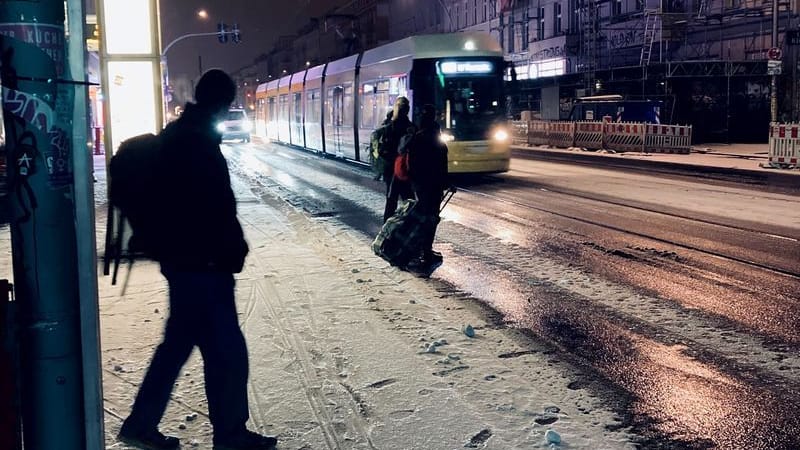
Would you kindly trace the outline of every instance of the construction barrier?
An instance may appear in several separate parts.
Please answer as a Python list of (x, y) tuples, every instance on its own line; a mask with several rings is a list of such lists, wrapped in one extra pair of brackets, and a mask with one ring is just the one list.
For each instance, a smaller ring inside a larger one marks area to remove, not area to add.
[(691, 149), (692, 135), (692, 126), (646, 124), (645, 144), (644, 148), (646, 152), (661, 153), (666, 153), (689, 154)]
[(644, 151), (645, 141), (645, 124), (641, 123), (616, 122), (614, 123), (603, 123), (603, 131), (605, 138), (605, 148), (617, 151), (631, 151), (640, 152)]
[(800, 124), (794, 123), (780, 124), (782, 123), (774, 123), (770, 125), (769, 146), (769, 165), (778, 168), (793, 168), (800, 165)]
[(603, 148), (604, 137), (603, 128), (603, 122), (597, 121), (587, 121), (583, 122), (575, 122), (575, 133), (574, 146), (595, 150)]
[(574, 146), (575, 126), (575, 122), (548, 122), (547, 143), (548, 145), (556, 147), (570, 147)]
[(549, 122), (545, 121), (529, 121), (528, 124), (528, 145), (548, 145), (548, 138)]
[[(574, 122), (518, 121), (512, 122), (514, 144), (525, 143), (529, 145), (547, 145), (555, 147), (579, 147), (593, 150), (606, 149), (622, 152), (628, 151), (641, 152), (690, 154), (692, 139), (692, 126), (652, 124), (632, 122), (586, 121)], [(775, 125), (771, 132), (771, 155), (775, 154), (775, 163), (797, 164), (800, 142), (790, 136), (798, 136), (800, 124)], [(523, 138), (527, 132), (527, 139)]]
[(528, 144), (528, 121), (510, 121), (511, 131), (511, 135), (512, 143), (516, 145)]

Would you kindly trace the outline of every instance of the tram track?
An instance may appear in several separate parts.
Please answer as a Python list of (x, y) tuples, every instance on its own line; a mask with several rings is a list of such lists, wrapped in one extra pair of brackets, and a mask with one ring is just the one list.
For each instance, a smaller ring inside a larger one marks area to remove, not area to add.
[[(710, 258), (735, 263), (800, 282), (800, 267), (791, 262), (790, 253), (794, 247), (800, 253), (800, 237), (792, 234), (792, 230), (781, 227), (763, 227), (759, 229), (747, 222), (727, 218), (696, 215), (686, 211), (637, 201), (625, 201), (596, 194), (506, 177), (484, 177), (499, 180), (501, 184), (491, 184), (483, 190), (478, 183), (458, 183), (460, 191), (509, 205), (600, 228), (679, 249), (695, 252)], [(625, 217), (630, 214), (618, 211), (632, 212), (654, 217), (653, 222), (673, 222), (671, 229), (693, 230), (699, 228), (716, 238), (723, 235), (731, 236), (729, 242), (712, 242), (723, 248), (711, 248), (707, 238), (701, 239), (690, 236), (684, 239), (675, 239), (671, 231), (660, 237), (654, 228), (638, 229), (631, 220), (629, 225), (615, 223), (609, 208), (618, 209), (616, 216)], [(306, 190), (317, 195), (336, 179), (346, 179), (361, 187), (374, 191), (381, 191), (382, 185), (362, 176), (362, 171), (351, 167), (345, 169), (336, 164), (331, 164), (333, 171), (326, 176), (329, 181), (319, 179), (312, 183), (308, 180), (297, 181), (314, 188)], [(313, 165), (326, 172), (331, 171), (325, 161), (304, 157), (302, 161), (286, 160), (280, 165), (289, 164), (288, 172), (293, 172), (313, 160)], [(750, 257), (745, 246), (757, 241), (777, 250), (760, 255), (762, 259)], [(604, 212), (598, 214), (580, 214), (568, 205), (575, 204), (575, 199)], [(540, 198), (569, 207), (545, 207), (546, 201), (536, 202)], [(511, 220), (506, 213), (498, 215), (484, 209), (485, 214), (493, 214), (500, 220)], [(508, 194), (504, 195), (491, 186), (502, 187)], [(461, 203), (457, 197), (455, 203)], [(612, 252), (616, 249), (606, 249)]]
[[(654, 204), (629, 200), (624, 202), (611, 197), (600, 194), (594, 194), (584, 191), (556, 187), (551, 184), (545, 184), (504, 177), (503, 182), (506, 186), (510, 185), (528, 189), (537, 189), (544, 192), (549, 192), (612, 205), (648, 213), (655, 213), (708, 225), (724, 227), (739, 231), (762, 235), (767, 237), (780, 239), (792, 242), (800, 243), (800, 232), (793, 236), (787, 235), (794, 231), (780, 227), (773, 227), (769, 230), (764, 229), (765, 224), (757, 224), (763, 228), (758, 230), (754, 224), (744, 221), (715, 217), (699, 217), (674, 208), (662, 207)], [(537, 176), (535, 172), (519, 171), (531, 176)]]
[[(544, 213), (557, 217), (598, 227), (620, 233), (703, 254), (718, 259), (733, 262), (786, 277), (796, 281), (800, 281), (800, 271), (762, 262), (755, 260), (706, 248), (686, 242), (655, 236), (651, 233), (645, 233), (609, 223), (601, 219), (587, 218), (545, 207), (536, 205), (529, 201), (525, 201), (487, 192), (461, 187), (461, 191), (501, 203)], [(562, 193), (593, 201), (613, 205), (618, 207), (641, 211), (650, 214), (656, 214), (665, 217), (725, 228), (735, 231), (759, 235), (765, 238), (782, 240), (787, 242), (796, 243), (800, 242), (796, 238), (722, 223), (711, 220), (699, 219), (683, 214), (673, 214), (655, 209), (629, 205), (618, 201), (607, 201), (595, 199), (591, 196), (583, 196), (572, 193)], [(563, 194), (554, 190), (553, 192)]]

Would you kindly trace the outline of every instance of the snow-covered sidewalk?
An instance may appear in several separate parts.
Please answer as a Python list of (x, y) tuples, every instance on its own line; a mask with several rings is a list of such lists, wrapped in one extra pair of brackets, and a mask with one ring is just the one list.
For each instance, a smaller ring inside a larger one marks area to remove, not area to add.
[[(552, 429), (560, 435), (560, 448), (631, 448), (630, 437), (620, 426), (620, 420), (580, 385), (574, 368), (562, 362), (553, 348), (530, 342), (517, 331), (494, 324), (485, 310), (475, 303), (446, 293), (437, 281), (416, 278), (389, 266), (371, 253), (368, 240), (328, 219), (313, 219), (274, 197), (255, 198), (242, 181), (235, 180), (240, 216), (252, 249), (243, 273), (238, 275), (237, 296), (241, 321), (249, 346), (251, 428), (280, 437), (279, 449), (363, 449), (549, 448), (545, 433)], [(100, 279), (100, 297), (107, 448), (127, 448), (114, 439), (160, 336), (167, 311), (166, 286), (154, 263), (136, 264), (124, 299), (108, 277)], [(203, 387), (202, 361), (196, 351), (183, 371), (162, 424), (162, 431), (181, 437), (185, 448), (211, 448), (211, 434)], [(467, 324), (474, 328), (474, 338), (463, 331)]]

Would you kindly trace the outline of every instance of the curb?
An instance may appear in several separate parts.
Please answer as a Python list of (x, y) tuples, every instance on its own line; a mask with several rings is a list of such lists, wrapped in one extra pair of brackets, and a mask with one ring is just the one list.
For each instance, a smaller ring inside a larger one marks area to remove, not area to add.
[(565, 162), (638, 171), (644, 171), (656, 173), (698, 177), (742, 184), (781, 188), (793, 190), (800, 190), (800, 174), (792, 174), (776, 172), (745, 169), (738, 169), (682, 163), (636, 159), (626, 159), (584, 152), (551, 150), (540, 148), (511, 145), (513, 156), (529, 159)]

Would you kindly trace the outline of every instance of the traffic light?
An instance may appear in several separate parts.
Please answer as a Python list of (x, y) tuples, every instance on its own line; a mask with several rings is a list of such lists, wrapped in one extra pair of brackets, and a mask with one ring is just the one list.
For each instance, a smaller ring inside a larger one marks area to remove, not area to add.
[(239, 29), (238, 24), (234, 24), (232, 30), (233, 36), (232, 41), (237, 44), (241, 42), (241, 38)]
[(220, 43), (226, 43), (228, 40), (228, 34), (227, 25), (223, 23), (219, 22), (221, 23), (218, 23), (218, 39)]

